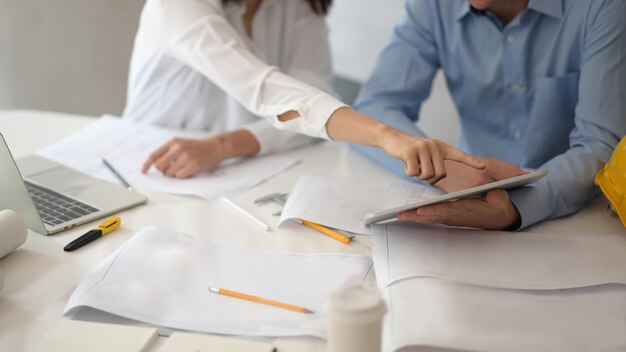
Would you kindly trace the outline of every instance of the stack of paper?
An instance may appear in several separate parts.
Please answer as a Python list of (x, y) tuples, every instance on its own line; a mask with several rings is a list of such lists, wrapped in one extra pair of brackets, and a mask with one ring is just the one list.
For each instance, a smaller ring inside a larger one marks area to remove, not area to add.
[[(109, 313), (163, 327), (223, 334), (273, 336), (311, 335), (325, 337), (323, 303), (329, 294), (352, 280), (364, 280), (372, 266), (371, 259), (363, 256), (322, 254), (310, 255), (272, 253), (220, 245), (189, 235), (151, 226), (141, 231), (97, 267), (75, 290), (65, 308), (65, 314), (71, 314), (86, 306)], [(304, 307), (313, 310), (315, 314), (305, 314), (255, 302), (209, 293), (210, 285)]]
[(365, 216), (369, 213), (404, 205), (420, 200), (430, 198), (442, 194), (440, 190), (423, 183), (412, 183), (398, 180), (393, 182), (366, 182), (337, 178), (302, 175), (290, 195), (282, 213), (279, 225), (290, 219), (303, 219), (327, 226), (360, 234), (371, 234), (371, 228), (365, 225)]
[(626, 238), (618, 235), (595, 236), (467, 231), (440, 227), (389, 224), (374, 226), (374, 260), (377, 279), (389, 306), (389, 313), (385, 324), (384, 351), (405, 351), (427, 347), (488, 351), (626, 351)]
[(104, 116), (84, 129), (56, 143), (38, 151), (39, 155), (66, 165), (87, 174), (115, 183), (120, 183), (103, 164), (102, 159), (106, 157), (134, 188), (187, 195), (196, 195), (207, 199), (211, 199), (222, 194), (232, 194), (253, 186), (283, 171), (296, 163), (296, 159), (272, 156), (257, 157), (226, 162), (213, 172), (201, 174), (188, 179), (177, 179), (165, 176), (153, 168), (148, 174), (141, 174), (141, 167), (150, 154), (170, 139), (181, 134), (173, 131), (133, 122), (109, 116)]

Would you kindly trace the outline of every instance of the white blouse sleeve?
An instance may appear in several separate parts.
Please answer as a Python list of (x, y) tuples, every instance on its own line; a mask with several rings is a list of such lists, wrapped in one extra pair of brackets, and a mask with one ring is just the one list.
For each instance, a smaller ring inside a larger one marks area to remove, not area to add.
[[(284, 73), (329, 93), (333, 91), (333, 80), (331, 56), (328, 40), (328, 28), (325, 21), (325, 17), (314, 13), (307, 1), (296, 1), (288, 16), (292, 16), (288, 22), (289, 39), (284, 43), (285, 47), (282, 48), (284, 57)], [(318, 139), (288, 131), (275, 129), (263, 118), (241, 127), (254, 135), (260, 146), (260, 154), (292, 150), (312, 143)]]
[[(316, 137), (329, 138), (326, 132), (326, 123), (334, 112), (345, 105), (330, 95), (314, 87), (299, 81), (281, 72), (275, 66), (269, 66), (249, 51), (225, 18), (219, 1), (179, 0), (158, 0), (161, 4), (160, 10), (157, 14), (162, 25), (160, 34), (165, 41), (166, 53), (183, 62), (202, 74), (242, 104), (249, 111), (270, 121), (276, 128), (290, 130)], [(277, 116), (292, 110), (297, 111), (301, 117), (284, 122), (279, 121)]]

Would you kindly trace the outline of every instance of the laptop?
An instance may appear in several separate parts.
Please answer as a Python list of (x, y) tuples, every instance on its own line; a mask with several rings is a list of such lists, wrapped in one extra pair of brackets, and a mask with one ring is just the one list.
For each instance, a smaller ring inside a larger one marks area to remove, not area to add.
[(112, 214), (126, 209), (146, 203), (147, 197), (118, 185), (103, 181), (87, 175), (47, 159), (34, 155), (28, 156), (15, 161), (3, 136), (0, 133), (0, 210), (9, 209), (16, 211), (24, 220), (30, 229), (45, 235), (53, 234)]

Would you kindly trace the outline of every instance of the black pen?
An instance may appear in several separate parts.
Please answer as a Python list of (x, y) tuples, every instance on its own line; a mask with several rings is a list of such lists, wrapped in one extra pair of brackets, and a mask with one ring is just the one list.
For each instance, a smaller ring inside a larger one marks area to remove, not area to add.
[(89, 243), (119, 228), (121, 224), (121, 218), (118, 216), (113, 216), (102, 223), (96, 228), (88, 232), (74, 240), (64, 247), (64, 251), (72, 251), (78, 249), (84, 245)]

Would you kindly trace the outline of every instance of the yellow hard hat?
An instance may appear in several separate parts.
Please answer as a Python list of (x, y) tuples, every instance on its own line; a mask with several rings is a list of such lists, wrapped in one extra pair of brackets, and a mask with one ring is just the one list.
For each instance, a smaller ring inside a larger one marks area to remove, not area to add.
[(598, 185), (610, 203), (612, 208), (618, 215), (625, 227), (626, 225), (626, 137), (624, 137), (616, 147), (610, 160), (598, 173), (595, 178), (595, 184)]

